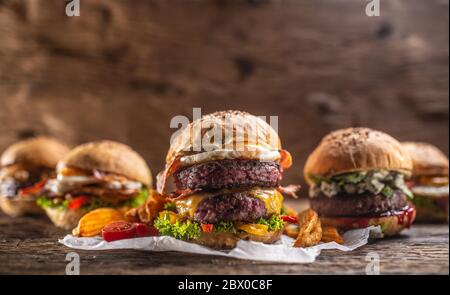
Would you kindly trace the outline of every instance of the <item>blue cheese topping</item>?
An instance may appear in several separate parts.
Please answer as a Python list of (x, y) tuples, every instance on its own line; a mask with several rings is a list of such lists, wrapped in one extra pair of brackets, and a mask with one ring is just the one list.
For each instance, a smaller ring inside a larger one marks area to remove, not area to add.
[(310, 188), (310, 197), (316, 197), (321, 194), (322, 194), (328, 197), (333, 197), (341, 193), (351, 194), (352, 195), (356, 194), (371, 193), (375, 195), (382, 194), (387, 197), (390, 197), (394, 194), (395, 190), (402, 190), (408, 197), (412, 198), (413, 196), (411, 192), (405, 184), (404, 175), (398, 172), (385, 170), (369, 170), (335, 175), (331, 177), (325, 177), (310, 175), (311, 179), (313, 179), (314, 183)]

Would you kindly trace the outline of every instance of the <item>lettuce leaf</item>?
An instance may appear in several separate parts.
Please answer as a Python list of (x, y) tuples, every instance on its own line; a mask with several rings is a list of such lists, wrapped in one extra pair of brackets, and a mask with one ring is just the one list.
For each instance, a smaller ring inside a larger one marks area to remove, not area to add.
[(177, 221), (174, 223), (170, 223), (168, 216), (162, 216), (164, 217), (159, 217), (154, 221), (154, 225), (162, 235), (172, 236), (177, 239), (184, 240), (196, 239), (200, 237), (201, 232), (200, 227), (197, 222), (192, 222), (188, 220), (184, 222)]
[(236, 230), (233, 223), (231, 222), (222, 221), (217, 223), (214, 226), (214, 231), (217, 233), (230, 232), (235, 233), (236, 231)]
[(260, 218), (257, 223), (259, 224), (263, 224), (268, 226), (268, 230), (271, 231), (275, 231), (283, 228), (284, 226), (284, 222), (279, 216), (273, 215), (268, 219)]

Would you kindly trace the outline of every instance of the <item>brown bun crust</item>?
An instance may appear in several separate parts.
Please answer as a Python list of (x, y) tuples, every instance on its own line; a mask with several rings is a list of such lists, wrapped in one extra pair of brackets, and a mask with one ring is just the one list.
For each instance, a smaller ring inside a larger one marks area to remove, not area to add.
[(43, 137), (38, 137), (26, 140), (15, 143), (5, 150), (0, 159), (0, 166), (7, 166), (15, 164), (20, 164), (54, 169), (60, 159), (66, 155), (69, 151), (69, 148), (64, 144), (54, 139)]
[(437, 175), (442, 176), (449, 176), (449, 161), (447, 157), (443, 152), (433, 145), (427, 143), (417, 142), (403, 142), (403, 147), (409, 152), (412, 159), (413, 165), (413, 176), (433, 176)]
[(241, 233), (237, 234), (231, 233), (202, 233), (200, 238), (192, 241), (201, 245), (216, 249), (230, 249), (235, 248), (239, 240), (250, 240), (260, 242), (267, 244), (272, 244), (279, 240), (282, 234), (283, 230), (278, 230), (276, 231), (269, 232), (262, 236), (259, 236), (246, 233)]
[(101, 141), (86, 143), (76, 147), (59, 162), (57, 168), (57, 172), (59, 172), (65, 167), (75, 168), (92, 171), (96, 169), (102, 171), (116, 174), (124, 176), (132, 180), (138, 181), (149, 187), (152, 187), (152, 177), (151, 172), (144, 159), (136, 152), (126, 145), (117, 142), (105, 140), (106, 141)]
[[(276, 131), (265, 121), (246, 112), (238, 111), (221, 111), (206, 115), (191, 123), (174, 138), (169, 149), (166, 159), (166, 163), (170, 163), (177, 158), (188, 154), (190, 155), (203, 152), (203, 146), (201, 151), (194, 151), (193, 148), (197, 142), (201, 142), (201, 139), (204, 138), (205, 133), (211, 130), (221, 130), (223, 134), (233, 134), (232, 138), (230, 138), (231, 142), (225, 142), (226, 136), (222, 136), (222, 146), (214, 148), (223, 148), (227, 145), (241, 144), (237, 141), (239, 138), (234, 131), (241, 126), (244, 131), (244, 138), (246, 138), (244, 145), (250, 145), (264, 148), (269, 150), (276, 151), (281, 150), (281, 144), (280, 139)], [(256, 134), (259, 136), (253, 137), (248, 137), (247, 134)], [(201, 132), (194, 132), (194, 130), (201, 130)]]
[(50, 220), (51, 220), (56, 227), (59, 227), (68, 230), (70, 230), (76, 227), (78, 223), (81, 218), (86, 212), (79, 210), (63, 210), (51, 208), (46, 208), (45, 211)]
[(403, 230), (409, 227), (414, 220), (416, 215), (416, 210), (414, 209), (409, 217), (400, 218), (400, 219), (396, 216), (375, 217), (369, 218), (361, 218), (358, 222), (358, 218), (350, 218), (356, 221), (349, 223), (349, 218), (331, 217), (325, 217), (321, 216), (320, 218), (322, 226), (332, 226), (342, 230), (348, 230), (352, 229), (363, 228), (374, 225), (375, 226), (380, 226), (384, 235), (387, 236), (394, 236), (398, 234)]
[(311, 153), (306, 162), (304, 173), (306, 181), (310, 184), (314, 183), (308, 175), (331, 176), (342, 173), (367, 170), (372, 169), (382, 169), (400, 172), (409, 175), (412, 170), (412, 162), (409, 154), (396, 139), (385, 133), (367, 128), (349, 128), (332, 132), (323, 138), (318, 147)]
[(7, 215), (11, 217), (18, 217), (26, 215), (43, 215), (44, 211), (37, 205), (35, 201), (25, 200), (18, 198), (0, 197), (0, 209)]

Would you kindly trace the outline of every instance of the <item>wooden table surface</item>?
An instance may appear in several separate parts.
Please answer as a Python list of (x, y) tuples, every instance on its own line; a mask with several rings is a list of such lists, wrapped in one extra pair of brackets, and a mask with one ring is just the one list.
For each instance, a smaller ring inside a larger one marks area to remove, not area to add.
[(449, 274), (449, 230), (448, 225), (416, 225), (397, 238), (375, 241), (354, 251), (346, 253), (334, 250), (323, 251), (313, 264), (281, 264), (249, 261), (219, 257), (170, 252), (150, 252), (133, 250), (85, 251), (70, 249), (56, 242), (65, 235), (64, 231), (55, 228), (44, 218), (32, 218), (28, 217), (13, 219), (0, 215), (0, 274), (64, 274), (67, 262), (65, 258), (67, 253), (75, 251), (80, 255), (80, 274), (211, 274), (211, 267), (219, 274), (365, 274), (367, 253), (377, 253), (380, 258), (380, 274)]

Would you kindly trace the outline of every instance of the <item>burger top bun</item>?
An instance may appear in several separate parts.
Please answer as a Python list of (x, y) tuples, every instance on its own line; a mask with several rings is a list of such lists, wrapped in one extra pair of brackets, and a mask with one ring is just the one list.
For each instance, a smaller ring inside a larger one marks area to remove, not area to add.
[(324, 137), (316, 149), (311, 153), (306, 162), (304, 172), (306, 181), (311, 184), (313, 182), (309, 175), (327, 176), (331, 176), (342, 173), (357, 171), (362, 171), (372, 169), (382, 169), (401, 172), (410, 175), (412, 168), (412, 162), (409, 154), (396, 139), (385, 133), (367, 128), (349, 128), (335, 131)]
[[(205, 115), (191, 123), (184, 129), (179, 132), (172, 140), (166, 159), (166, 163), (171, 163), (175, 158), (187, 155), (199, 154), (208, 151), (220, 151), (233, 149), (240, 150), (235, 146), (251, 146), (260, 151), (279, 151), (281, 148), (281, 143), (277, 132), (264, 120), (245, 112), (237, 111), (221, 111)], [(222, 138), (213, 137), (210, 142), (204, 140), (209, 135), (222, 133)], [(213, 142), (216, 138), (217, 143)], [(256, 152), (254, 156), (258, 156)]]
[(33, 166), (44, 167), (54, 169), (61, 158), (68, 153), (69, 149), (66, 145), (54, 139), (46, 137), (38, 137), (26, 140), (15, 143), (5, 150), (0, 159), (0, 166), (7, 166), (15, 164), (20, 164), (28, 166)]
[(99, 170), (105, 172), (112, 173), (124, 176), (132, 180), (138, 181), (150, 187), (152, 184), (152, 177), (151, 172), (144, 159), (136, 152), (126, 145), (117, 142), (105, 140), (101, 141), (86, 143), (76, 147), (71, 151), (58, 163), (57, 172), (60, 172), (64, 167), (74, 168), (92, 171), (93, 170)]
[(446, 155), (435, 146), (427, 143), (415, 142), (402, 142), (404, 148), (409, 152), (412, 159), (413, 165), (413, 175), (421, 176), (432, 175), (442, 175), (448, 176), (449, 172), (449, 161)]

